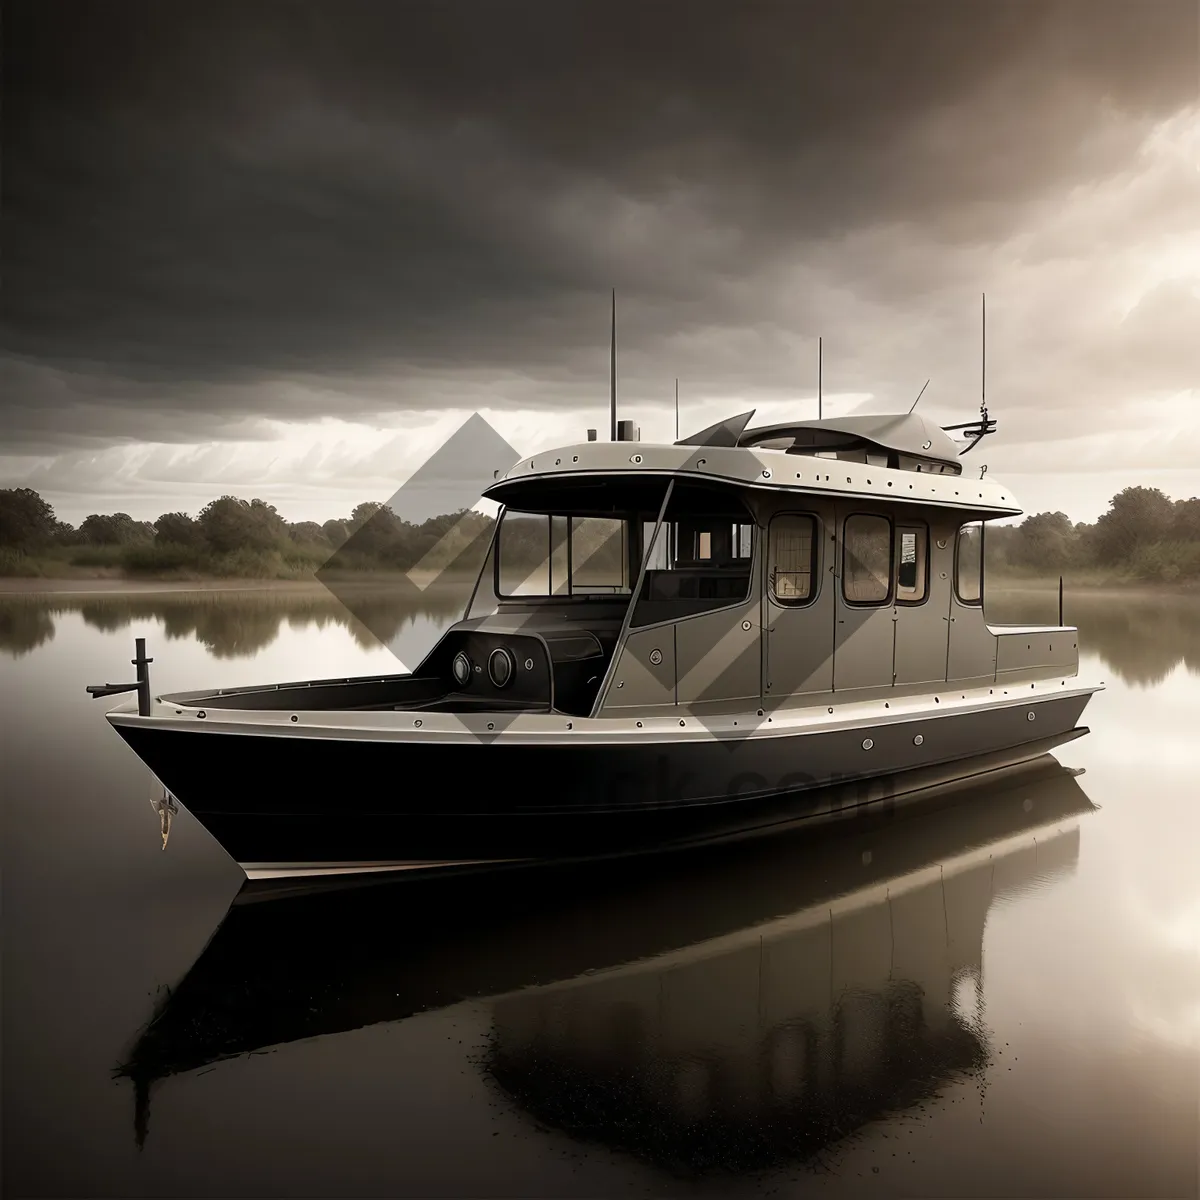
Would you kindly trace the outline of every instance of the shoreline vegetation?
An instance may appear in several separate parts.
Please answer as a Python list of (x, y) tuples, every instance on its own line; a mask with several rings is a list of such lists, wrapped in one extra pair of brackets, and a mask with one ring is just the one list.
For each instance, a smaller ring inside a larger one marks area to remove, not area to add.
[[(0, 576), (0, 597), (107, 596), (175, 596), (189, 598), (221, 594), (309, 597), (329, 596), (332, 592), (316, 574), (299, 578), (180, 577), (173, 575), (99, 575), (80, 573), (67, 576)], [(1069, 593), (1099, 597), (1180, 596), (1200, 598), (1200, 584), (1194, 581), (1159, 582), (1091, 574), (1081, 575), (1063, 574), (1063, 589)], [(1000, 573), (989, 563), (985, 594), (1057, 594), (1059, 577)], [(364, 572), (360, 575), (338, 577), (338, 595), (359, 592), (375, 594), (401, 591), (403, 576), (379, 572)], [(450, 581), (430, 587), (429, 592), (447, 591), (461, 581)]]
[[(250, 659), (290, 632), (344, 630), (356, 647), (373, 653), (386, 646), (404, 664), (427, 649), (431, 635), (463, 615), (463, 589), (431, 587), (422, 593), (372, 584), (335, 594), (312, 581), (259, 581), (243, 586), (231, 581), (214, 581), (208, 587), (116, 580), (108, 588), (87, 587), (98, 581), (81, 581), (71, 590), (26, 590), (0, 595), (0, 654), (20, 659), (53, 642), (63, 629), (71, 629), (73, 638), (88, 630), (101, 635), (121, 634), (123, 640), (148, 633), (163, 661), (177, 653), (172, 644), (189, 639), (220, 659)], [(1099, 656), (1103, 668), (1138, 686), (1160, 683), (1181, 666), (1200, 676), (1200, 594), (1161, 587), (1068, 591), (1065, 602), (1064, 620), (1081, 632), (1081, 652)], [(1057, 582), (987, 588), (984, 617), (993, 624), (1053, 624), (1057, 618)], [(302, 674), (303, 655), (293, 661)]]
[[(436, 516), (418, 525), (403, 520), (384, 504), (360, 503), (345, 520), (290, 523), (265, 501), (224, 496), (207, 504), (196, 517), (180, 512), (163, 514), (156, 522), (136, 522), (127, 514), (91, 514), (77, 529), (57, 519), (50, 504), (31, 488), (0, 490), (0, 593), (234, 591), (321, 592), (326, 582), (371, 589), (416, 587), (407, 573), (417, 567), (435, 588), (477, 576), (495, 519), (472, 510)], [(1093, 524), (1072, 523), (1064, 513), (1038, 513), (1015, 525), (988, 527), (985, 539), (988, 589), (1007, 591), (1056, 589), (1061, 574), (1065, 588), (1078, 592), (1200, 592), (1200, 498), (1173, 501), (1157, 489), (1130, 486), (1112, 498), (1108, 510)], [(520, 558), (541, 550), (522, 546)]]

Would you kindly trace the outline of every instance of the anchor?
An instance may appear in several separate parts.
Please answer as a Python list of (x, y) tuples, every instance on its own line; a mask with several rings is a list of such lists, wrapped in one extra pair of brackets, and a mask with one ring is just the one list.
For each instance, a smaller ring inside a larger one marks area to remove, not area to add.
[(159, 816), (162, 841), (162, 850), (166, 850), (171, 826), (172, 818), (179, 813), (178, 806), (172, 794), (164, 788), (161, 798), (151, 800), (152, 807)]

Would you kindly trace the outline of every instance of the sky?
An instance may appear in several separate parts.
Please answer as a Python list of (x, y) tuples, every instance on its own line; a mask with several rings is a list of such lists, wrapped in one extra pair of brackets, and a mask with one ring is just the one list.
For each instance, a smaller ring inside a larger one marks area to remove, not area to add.
[(819, 337), (824, 413), (906, 411), (928, 378), (920, 410), (946, 424), (974, 418), (983, 388), (981, 297), (986, 292), (986, 399), (999, 430), (962, 461), (1010, 484), (1026, 511), (1060, 510), (1093, 521), (1121, 487), (1144, 483), (1179, 499), (1200, 494), (1200, 11), (1198, 0), (848, 0), (823, 3), (417, 0), (406, 2), (139, 4), (9, 0), (3, 49), (3, 306), (0, 315), (0, 487), (36, 487), (66, 521), (117, 509), (146, 520), (227, 494), (267, 499), (292, 521), (344, 516), (361, 500), (383, 500), (476, 411), (522, 454), (608, 431), (610, 290), (617, 289), (618, 405), (648, 440), (675, 440), (674, 383), (679, 380), (682, 435), (753, 407), (757, 424), (816, 415)]

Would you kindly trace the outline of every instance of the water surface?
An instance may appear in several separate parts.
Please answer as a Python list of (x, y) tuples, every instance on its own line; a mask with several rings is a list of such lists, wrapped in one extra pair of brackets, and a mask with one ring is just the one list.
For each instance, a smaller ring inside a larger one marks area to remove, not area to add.
[[(155, 691), (392, 671), (396, 661), (367, 625), (408, 661), (455, 615), (432, 598), (425, 612), (374, 610), (364, 626), (325, 596), (209, 594), (0, 597), (0, 702), (4, 733), (4, 1192), (16, 1196), (589, 1196), (630, 1195), (1196, 1196), (1200, 1087), (1200, 820), (1195, 799), (1200, 768), (1200, 602), (1190, 598), (1067, 597), (1067, 617), (1081, 626), (1082, 675), (1106, 682), (1084, 717), (1094, 732), (1055, 755), (1079, 776), (1049, 770), (936, 797), (825, 832), (636, 865), (232, 906), (241, 874), (184, 810), (162, 851), (150, 777), (110, 729), (84, 685), (130, 675), (133, 637), (147, 637)], [(990, 595), (994, 620), (1054, 621), (1057, 599), (1047, 593)]]

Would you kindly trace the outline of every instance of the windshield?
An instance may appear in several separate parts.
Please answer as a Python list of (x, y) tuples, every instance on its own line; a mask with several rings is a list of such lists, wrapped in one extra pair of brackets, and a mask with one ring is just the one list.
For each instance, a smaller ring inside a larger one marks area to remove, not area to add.
[(621, 518), (534, 514), (507, 509), (502, 516), (496, 544), (496, 572), (497, 594), (502, 597), (564, 597), (594, 595), (629, 595), (631, 590), (631, 522)]

